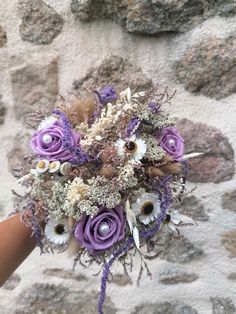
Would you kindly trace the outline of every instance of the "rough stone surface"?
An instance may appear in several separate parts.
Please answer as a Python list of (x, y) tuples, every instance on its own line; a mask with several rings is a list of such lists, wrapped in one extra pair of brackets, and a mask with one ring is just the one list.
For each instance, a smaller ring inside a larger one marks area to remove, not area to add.
[(189, 160), (189, 166), (190, 170), (188, 176), (188, 180), (194, 182), (203, 182), (201, 183), (212, 182), (217, 183), (229, 180), (233, 177), (234, 171), (234, 151), (226, 136), (221, 133), (218, 129), (202, 123), (193, 123), (191, 120), (183, 119), (178, 122), (178, 129), (185, 140), (185, 153), (196, 152), (201, 152), (205, 155)]
[(2, 97), (0, 94), (0, 125), (4, 123), (6, 112), (6, 108), (3, 102), (2, 101)]
[(58, 268), (47, 268), (49, 269), (45, 269), (43, 273), (49, 276), (61, 278), (66, 279), (71, 279), (79, 281), (83, 281), (87, 280), (87, 277), (85, 275), (81, 274), (76, 274), (75, 272)]
[(21, 280), (21, 277), (17, 274), (15, 273), (11, 275), (11, 276), (5, 283), (2, 287), (3, 289), (8, 290), (14, 290), (19, 284)]
[(134, 0), (130, 1), (126, 0), (121, 1), (117, 0), (113, 1), (109, 0), (71, 0), (71, 10), (79, 19), (85, 22), (100, 18), (110, 18), (124, 27), (129, 32), (143, 34), (149, 34), (153, 35), (162, 32), (172, 31), (177, 32), (183, 32), (188, 30), (208, 18), (217, 14), (221, 14), (225, 16), (232, 16), (235, 12), (236, 6), (234, 0), (211, 0), (199, 1), (189, 0), (185, 1), (174, 0), (170, 1), (166, 0), (158, 0), (154, 1), (144, 0)]
[(20, 26), (20, 33), (23, 40), (36, 44), (50, 44), (56, 36), (57, 36), (61, 33), (63, 25), (63, 19), (55, 10), (50, 7), (44, 2), (40, 0), (21, 0), (19, 4), (20, 12), (22, 12), (22, 22)]
[(222, 243), (223, 243), (226, 250), (229, 251), (230, 255), (230, 257), (236, 257), (236, 230), (226, 231), (222, 236)]
[(146, 90), (152, 87), (152, 81), (145, 76), (141, 69), (131, 64), (128, 60), (121, 58), (117, 56), (112, 56), (112, 57), (105, 59), (98, 68), (93, 68), (89, 70), (87, 75), (82, 79), (74, 82), (74, 88), (79, 91), (89, 89), (94, 90), (94, 88), (102, 87), (107, 84), (115, 86), (119, 92), (125, 89), (129, 86), (133, 92), (142, 90)]
[(212, 306), (212, 308), (213, 314), (235, 314), (236, 312), (236, 308), (233, 303), (231, 299), (230, 298), (226, 298), (214, 297), (215, 298), (211, 298)]
[(192, 195), (185, 198), (184, 198), (182, 202), (175, 205), (175, 209), (176, 207), (180, 213), (188, 216), (198, 221), (207, 221), (209, 218), (209, 216), (207, 215), (203, 205), (199, 199), (196, 196)]
[(44, 112), (44, 116), (54, 105), (58, 92), (58, 75), (57, 58), (53, 57), (50, 55), (45, 55), (34, 60), (32, 60), (23, 65), (16, 68), (11, 71), (11, 79), (15, 105), (14, 107), (16, 116), (17, 119), (21, 119), (25, 122), (29, 122), (29, 120), (38, 125), (38, 122), (33, 119), (32, 115), (30, 119), (27, 118), (27, 114), (36, 110)]
[(236, 190), (232, 190), (234, 191), (226, 192), (222, 197), (222, 208), (231, 210), (236, 212)]
[(0, 25), (0, 48), (2, 48), (7, 42), (7, 34), (4, 28)]
[[(42, 284), (36, 283), (30, 287), (19, 296), (18, 308), (13, 314), (38, 314), (42, 313), (49, 314), (78, 314), (78, 310), (80, 314), (97, 314), (97, 310), (98, 294), (94, 292), (89, 293), (85, 293), (81, 291), (73, 290), (67, 288), (61, 285), (46, 284)], [(117, 312), (112, 302), (107, 297), (107, 301), (104, 307), (104, 314), (113, 314)]]
[(236, 279), (236, 272), (232, 272), (234, 273), (230, 273), (227, 277), (230, 281), (231, 280), (235, 281)]
[(213, 37), (214, 38), (209, 38), (188, 49), (182, 59), (177, 63), (176, 70), (176, 76), (189, 92), (198, 93), (217, 99), (223, 98), (236, 92), (236, 83), (234, 79), (236, 72), (236, 38), (227, 38), (225, 39)]
[(136, 307), (132, 314), (181, 314), (197, 314), (197, 311), (190, 306), (185, 304), (181, 302), (163, 302), (165, 303), (147, 304), (146, 304)]
[(131, 278), (124, 274), (115, 274), (110, 280), (110, 282), (122, 287), (123, 286), (132, 285), (132, 281)]
[(160, 282), (164, 284), (168, 284), (187, 283), (192, 282), (197, 280), (198, 279), (198, 275), (194, 273), (189, 273), (179, 268), (172, 266), (160, 273), (159, 278)]
[(171, 240), (167, 238), (165, 242), (165, 245), (161, 254), (161, 258), (165, 259), (170, 262), (179, 263), (185, 263), (197, 258), (198, 258), (203, 254), (203, 250), (193, 243), (191, 242), (187, 239), (183, 237), (180, 238)]
[(8, 159), (8, 165), (9, 169), (13, 176), (17, 178), (19, 178), (30, 170), (32, 164), (31, 162), (31, 158), (28, 158), (32, 152), (31, 151), (29, 143), (30, 135), (31, 134), (24, 134), (18, 133), (15, 137), (13, 141), (13, 145), (7, 155)]

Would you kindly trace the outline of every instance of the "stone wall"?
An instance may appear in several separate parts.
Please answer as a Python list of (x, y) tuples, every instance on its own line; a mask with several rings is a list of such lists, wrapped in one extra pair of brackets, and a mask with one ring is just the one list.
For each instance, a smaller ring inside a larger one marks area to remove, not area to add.
[[(131, 280), (122, 276), (117, 265), (113, 282), (109, 284), (106, 313), (205, 314), (236, 314), (236, 178), (235, 174), (236, 122), (236, 6), (235, 0), (88, 0), (19, 0), (7, 0), (0, 3), (0, 140), (1, 144), (0, 167), (1, 186), (0, 193), (0, 215), (3, 219), (12, 210), (11, 189), (16, 186), (16, 179), (29, 165), (29, 160), (24, 157), (28, 153), (27, 143), (31, 130), (28, 119), (36, 110), (46, 111), (52, 106), (58, 94), (67, 97), (72, 93), (77, 93), (93, 84), (113, 83), (120, 89), (129, 85), (133, 90), (144, 89), (159, 83), (178, 90), (170, 110), (179, 120), (179, 127), (186, 140), (186, 152), (199, 151), (204, 152), (205, 156), (191, 161), (188, 189), (193, 191), (186, 199), (181, 210), (191, 215), (199, 224), (195, 227), (188, 227), (183, 230), (183, 237), (175, 241), (167, 238), (163, 244), (165, 249), (160, 259), (151, 262), (152, 280), (145, 278), (137, 288), (136, 283), (138, 267), (135, 267)], [(96, 307), (99, 279), (91, 275), (98, 269), (87, 270), (79, 269), (75, 274), (71, 273), (72, 261), (64, 255), (57, 256), (49, 255), (39, 256), (39, 250), (35, 251), (0, 291), (0, 314), (53, 313), (96, 313)]]

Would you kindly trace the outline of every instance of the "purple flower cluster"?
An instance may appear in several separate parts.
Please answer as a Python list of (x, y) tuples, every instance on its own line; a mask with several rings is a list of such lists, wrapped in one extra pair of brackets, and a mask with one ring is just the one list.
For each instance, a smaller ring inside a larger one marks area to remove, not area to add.
[(157, 114), (161, 113), (160, 112), (161, 105), (155, 102), (150, 102), (148, 105), (148, 106), (152, 113)]
[(106, 103), (111, 102), (117, 99), (117, 97), (116, 90), (111, 86), (105, 86), (104, 88), (99, 91), (95, 91), (99, 99), (99, 102), (103, 105), (108, 104)]
[(139, 126), (141, 122), (139, 118), (135, 117), (133, 119), (132, 117), (128, 123), (127, 132), (127, 137), (131, 137), (135, 132)]

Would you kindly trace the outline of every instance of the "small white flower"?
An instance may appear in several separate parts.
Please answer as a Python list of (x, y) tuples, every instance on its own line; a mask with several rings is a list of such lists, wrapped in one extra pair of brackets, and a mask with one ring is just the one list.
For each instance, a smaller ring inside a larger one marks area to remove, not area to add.
[(47, 117), (43, 120), (41, 122), (38, 127), (38, 130), (44, 129), (50, 126), (55, 122), (58, 120), (55, 116), (51, 115), (52, 116)]
[(49, 168), (49, 164), (50, 164), (48, 160), (44, 159), (43, 160), (39, 160), (36, 166), (36, 171), (41, 174), (41, 173), (45, 173)]
[(59, 171), (60, 167), (61, 166), (60, 161), (54, 161), (50, 163), (49, 168), (49, 172), (51, 173), (55, 173)]
[(70, 172), (71, 168), (71, 163), (69, 162), (64, 162), (60, 167), (60, 172), (62, 175), (66, 175)]
[(174, 232), (178, 231), (177, 227), (182, 225), (192, 225), (194, 224), (194, 220), (192, 218), (185, 215), (180, 214), (177, 210), (172, 210), (167, 213), (164, 223), (165, 228), (169, 231)]
[(147, 148), (145, 141), (139, 138), (136, 138), (136, 135), (133, 135), (128, 139), (126, 141), (122, 139), (118, 139), (115, 145), (116, 148), (119, 156), (125, 156), (126, 153), (129, 153), (136, 162), (139, 162), (144, 156), (146, 152)]
[(46, 225), (45, 230), (45, 235), (48, 240), (53, 243), (57, 245), (59, 245), (66, 244), (68, 241), (70, 236), (69, 233), (69, 227), (66, 219), (63, 219), (59, 221), (57, 221), (53, 219), (50, 219)]
[(160, 201), (158, 195), (157, 195), (153, 193), (144, 193), (138, 198), (136, 202), (131, 204), (131, 208), (135, 214), (142, 223), (146, 225), (155, 220), (159, 216), (160, 212)]

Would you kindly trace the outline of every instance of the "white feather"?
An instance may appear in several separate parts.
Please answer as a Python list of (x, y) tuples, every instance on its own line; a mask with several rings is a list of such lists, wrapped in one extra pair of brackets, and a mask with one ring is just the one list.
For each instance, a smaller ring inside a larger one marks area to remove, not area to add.
[(136, 247), (139, 249), (140, 245), (139, 236), (139, 232), (136, 226), (133, 228), (133, 236)]
[(205, 153), (191, 153), (183, 156), (183, 160), (188, 160), (188, 159), (197, 157), (202, 155)]

